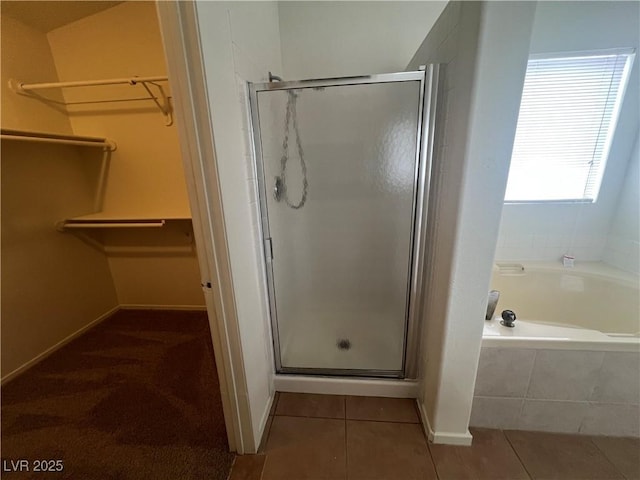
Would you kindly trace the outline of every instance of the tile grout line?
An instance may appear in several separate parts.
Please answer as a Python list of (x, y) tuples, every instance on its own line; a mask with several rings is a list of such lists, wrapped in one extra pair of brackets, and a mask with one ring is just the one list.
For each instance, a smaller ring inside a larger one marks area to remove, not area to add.
[(266, 451), (266, 448), (273, 429), (273, 424), (275, 420), (277, 405), (279, 401), (280, 396), (280, 392), (275, 391), (275, 406), (273, 406), (273, 415), (269, 415), (272, 417), (269, 423), (269, 429), (266, 437), (264, 441), (263, 450), (262, 454), (265, 456), (264, 461), (262, 465), (262, 468), (260, 473), (259, 480), (262, 480), (265, 472), (266, 466), (268, 459), (268, 455)]
[(339, 420), (344, 418), (345, 417), (337, 416), (332, 416), (334, 417), (326, 416), (302, 415), (290, 414), (277, 414), (279, 415), (274, 415), (274, 417), (276, 416), (280, 417), (301, 418), (320, 419), (335, 420)]
[(506, 440), (509, 445), (516, 456), (521, 465), (530, 479), (534, 479), (533, 475), (530, 473), (525, 464), (518, 453), (516, 449), (513, 445), (511, 441), (502, 428), (500, 430), (503, 436)]
[(520, 428), (521, 424), (521, 420), (524, 412), (526, 402), (529, 398), (529, 392), (531, 388), (531, 382), (535, 368), (536, 363), (538, 358), (538, 350), (534, 348), (534, 355), (533, 360), (530, 371), (529, 371), (526, 389), (523, 396), (521, 405), (518, 413), (518, 417), (516, 419), (516, 428)]
[(231, 468), (226, 478), (226, 480), (230, 480), (233, 473), (234, 466), (235, 466), (238, 456), (239, 455), (235, 454), (231, 465)]
[(273, 420), (276, 420), (273, 417), (270, 427), (269, 431), (267, 435), (267, 439), (265, 441), (263, 454), (265, 458), (264, 457), (264, 462), (262, 463), (262, 467), (259, 478), (258, 480), (262, 480), (266, 469), (266, 465), (268, 460), (268, 455), (266, 452), (266, 448), (269, 438), (271, 434), (271, 430), (273, 426)]
[(265, 469), (267, 461), (267, 456), (265, 453), (265, 459), (262, 465), (262, 469), (260, 473), (259, 479), (257, 480), (263, 480), (264, 476)]
[[(276, 392), (275, 401), (274, 400), (275, 406), (276, 407), (272, 407), (273, 409), (273, 415), (269, 415), (269, 417), (272, 417), (270, 422), (268, 422), (269, 429), (268, 429), (266, 437), (264, 440), (264, 445), (260, 445), (263, 447), (265, 455), (266, 455), (266, 447), (268, 443), (272, 431), (273, 425), (273, 423), (275, 420), (277, 405), (279, 401), (279, 392)], [(266, 461), (266, 456), (265, 459)]]
[(273, 417), (279, 416), (277, 417), (302, 418), (317, 419), (338, 420), (343, 419), (351, 421), (362, 422), (383, 423), (387, 423), (407, 425), (420, 425), (420, 422), (410, 422), (406, 421), (390, 420), (359, 419), (343, 417), (336, 417), (316, 416), (304, 415), (282, 414), (278, 414)]
[[(425, 434), (425, 439), (428, 452), (433, 465), (436, 476), (436, 480), (439, 480), (440, 478), (435, 460), (433, 456), (433, 452), (432, 452), (430, 447), (430, 443), (427, 436)], [(424, 436), (424, 429), (422, 429), (423, 433)]]
[[(601, 377), (604, 366), (606, 355), (607, 352), (598, 352), (590, 351), (590, 353), (602, 353), (602, 360), (598, 369), (598, 373), (597, 374), (593, 385), (586, 400), (587, 402), (591, 403), (593, 395), (595, 394), (596, 388)], [(579, 426), (582, 427), (582, 424)]]
[(347, 418), (347, 420), (356, 421), (368, 422), (385, 423), (403, 424), (410, 425), (420, 425), (420, 422), (411, 421), (411, 422), (407, 421), (389, 420), (379, 420), (362, 418), (360, 419), (351, 418)]
[(265, 469), (267, 461), (268, 456), (265, 452), (265, 458), (263, 463), (259, 478), (258, 480), (263, 480)]
[(345, 395), (343, 399), (344, 403), (344, 419), (345, 437), (345, 441), (344, 445), (345, 451), (345, 480), (348, 480), (349, 475), (348, 472), (348, 451), (347, 444), (348, 446), (347, 437), (348, 433), (347, 432), (347, 398)]
[(608, 463), (612, 465), (615, 471), (621, 475), (623, 479), (628, 479), (628, 478), (623, 472), (618, 469), (616, 465), (612, 462), (603, 450), (599, 447), (595, 441), (593, 441), (593, 436), (588, 436), (589, 440), (596, 448), (607, 461)]

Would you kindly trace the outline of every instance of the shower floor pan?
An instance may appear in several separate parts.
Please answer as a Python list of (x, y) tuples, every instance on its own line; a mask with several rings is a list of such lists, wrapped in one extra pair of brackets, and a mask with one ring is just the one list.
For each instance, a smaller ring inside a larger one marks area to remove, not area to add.
[(281, 343), (281, 373), (351, 374), (371, 376), (402, 377), (403, 370), (405, 325), (389, 315), (378, 312), (339, 315), (320, 312), (308, 312), (297, 317), (295, 325), (287, 329), (288, 334)]

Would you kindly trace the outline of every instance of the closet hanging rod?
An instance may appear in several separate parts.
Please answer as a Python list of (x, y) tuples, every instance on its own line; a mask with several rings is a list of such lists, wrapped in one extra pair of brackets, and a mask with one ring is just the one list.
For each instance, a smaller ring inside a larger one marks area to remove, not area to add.
[(77, 229), (90, 228), (146, 228), (163, 227), (165, 223), (164, 219), (156, 222), (122, 222), (118, 223), (114, 222), (94, 222), (96, 223), (84, 222), (80, 223), (64, 222), (61, 226), (62, 229), (77, 228)]
[(146, 220), (131, 221), (124, 219), (119, 221), (111, 220), (98, 220), (92, 221), (73, 219), (73, 218), (58, 222), (56, 225), (56, 229), (60, 231), (67, 229), (80, 229), (97, 228), (101, 229), (106, 228), (156, 228), (165, 226), (166, 220), (162, 219)]
[(168, 76), (137, 77), (132, 77), (96, 80), (82, 81), (56, 82), (46, 83), (37, 83), (29, 84), (13, 81), (11, 86), (18, 92), (25, 92), (35, 90), (55, 88), (65, 88), (91, 86), (122, 84), (136, 85), (136, 84), (148, 82), (153, 82), (168, 81)]
[(22, 141), (40, 143), (50, 143), (77, 146), (100, 147), (109, 151), (115, 151), (117, 146), (114, 141), (104, 138), (75, 137), (54, 134), (38, 133), (16, 131), (3, 129), (0, 135), (0, 140)]

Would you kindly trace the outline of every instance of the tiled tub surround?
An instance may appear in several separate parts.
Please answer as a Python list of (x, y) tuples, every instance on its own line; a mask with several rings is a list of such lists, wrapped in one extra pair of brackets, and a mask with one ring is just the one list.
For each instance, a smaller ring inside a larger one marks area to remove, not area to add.
[[(640, 357), (638, 277), (598, 262), (576, 264), (576, 268), (565, 268), (558, 264), (526, 262), (522, 264), (498, 264), (494, 270), (492, 287), (501, 293), (494, 319), (485, 322), (471, 418), (471, 426), (617, 436), (640, 436)], [(500, 326), (500, 312), (505, 309), (513, 310), (519, 316), (514, 329)]]
[[(483, 345), (481, 352), (470, 425), (476, 427), (528, 430), (596, 435), (640, 437), (640, 352), (585, 350), (575, 349), (575, 343), (566, 349), (550, 348), (531, 348), (531, 339), (510, 339), (511, 347), (488, 347)], [(553, 347), (562, 347), (558, 342)]]

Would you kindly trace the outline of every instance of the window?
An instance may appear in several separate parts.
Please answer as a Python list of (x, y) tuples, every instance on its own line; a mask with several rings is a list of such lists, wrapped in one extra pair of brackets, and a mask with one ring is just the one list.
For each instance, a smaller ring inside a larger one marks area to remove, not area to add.
[(634, 55), (633, 50), (568, 56), (534, 56), (529, 59), (524, 85), (505, 198), (506, 202), (566, 201), (596, 201), (604, 171), (621, 104)]

